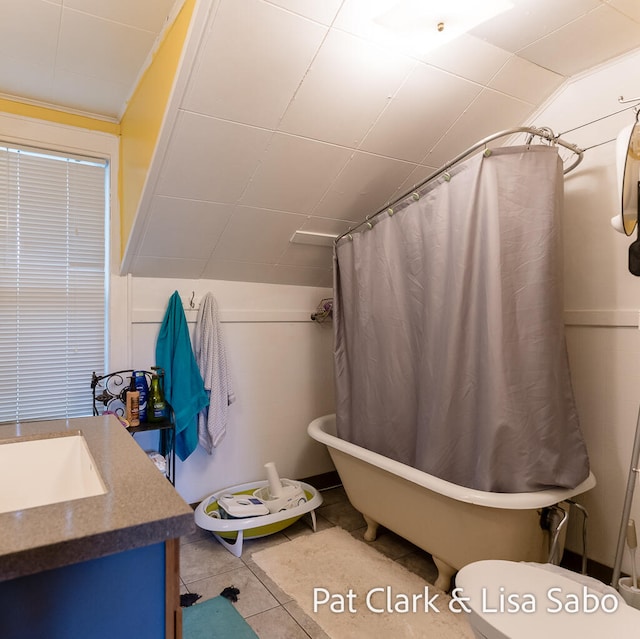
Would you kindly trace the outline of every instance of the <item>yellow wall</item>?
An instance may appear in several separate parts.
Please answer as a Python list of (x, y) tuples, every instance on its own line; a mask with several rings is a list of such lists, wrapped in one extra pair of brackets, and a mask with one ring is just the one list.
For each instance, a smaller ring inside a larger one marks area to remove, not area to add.
[(73, 114), (46, 107), (28, 104), (22, 102), (5, 99), (0, 98), (0, 111), (8, 113), (71, 126), (118, 135), (120, 134), (120, 125), (116, 123), (85, 116)]
[(174, 23), (169, 30), (137, 87), (121, 121), (120, 179), (121, 225), (121, 249), (124, 253), (139, 204), (145, 181), (153, 155), (185, 40), (196, 0), (186, 0)]

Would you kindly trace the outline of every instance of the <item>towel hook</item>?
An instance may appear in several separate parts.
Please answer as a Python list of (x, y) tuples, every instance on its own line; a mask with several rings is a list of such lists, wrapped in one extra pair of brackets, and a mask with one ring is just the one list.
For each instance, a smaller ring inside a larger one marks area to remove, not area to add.
[(192, 291), (191, 300), (190, 298), (189, 305), (191, 309), (194, 309), (195, 307), (194, 299), (195, 297), (195, 291)]

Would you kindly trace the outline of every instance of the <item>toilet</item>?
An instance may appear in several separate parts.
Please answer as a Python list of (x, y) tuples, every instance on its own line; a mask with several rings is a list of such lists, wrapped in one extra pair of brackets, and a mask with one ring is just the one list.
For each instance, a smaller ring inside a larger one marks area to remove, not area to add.
[(550, 564), (538, 564), (497, 560), (482, 560), (463, 567), (456, 576), (451, 605), (455, 609), (468, 612), (469, 622), (477, 639), (539, 639), (543, 637), (570, 637), (593, 638), (635, 636), (640, 626), (640, 611), (626, 604), (616, 590), (596, 580)]

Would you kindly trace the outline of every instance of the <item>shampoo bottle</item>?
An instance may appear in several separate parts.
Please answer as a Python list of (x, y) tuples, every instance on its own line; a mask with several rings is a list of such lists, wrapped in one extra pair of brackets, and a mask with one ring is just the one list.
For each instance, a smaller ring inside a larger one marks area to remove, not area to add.
[(153, 370), (147, 405), (147, 422), (159, 422), (165, 420), (167, 416), (166, 404), (160, 383), (159, 377), (157, 373), (158, 368), (152, 367), (152, 372)]
[(139, 397), (139, 418), (141, 422), (147, 422), (147, 400), (149, 391), (145, 371), (134, 371), (133, 374), (136, 388), (140, 394)]
[(126, 394), (125, 417), (130, 426), (134, 427), (140, 425), (139, 412), (139, 402), (140, 394), (136, 387), (134, 378), (130, 377), (130, 384)]

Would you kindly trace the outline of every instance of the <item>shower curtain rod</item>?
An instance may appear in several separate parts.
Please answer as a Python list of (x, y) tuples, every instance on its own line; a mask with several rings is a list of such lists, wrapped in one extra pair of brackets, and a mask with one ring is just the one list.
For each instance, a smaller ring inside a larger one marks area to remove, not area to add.
[[(445, 164), (425, 179), (375, 213), (367, 217), (361, 222), (347, 231), (337, 236), (334, 241), (335, 246), (344, 237), (363, 226), (373, 227), (373, 221), (376, 217), (385, 212), (392, 215), (394, 206), (412, 194), (419, 197), (417, 191), (431, 181), (444, 173), (450, 168), (490, 142), (503, 137), (521, 133), (530, 133), (526, 144), (530, 144), (534, 137), (544, 138), (553, 144), (557, 144), (572, 151), (576, 156), (573, 162), (564, 170), (565, 174), (574, 169), (582, 161), (584, 150), (575, 145), (567, 142), (556, 136), (550, 128), (546, 127), (539, 128), (526, 126), (513, 128), (497, 132), (479, 141)], [(490, 154), (490, 149), (486, 149), (486, 153)]]
[[(571, 132), (578, 130), (632, 109), (636, 111), (636, 115), (640, 110), (640, 98), (625, 99), (624, 96), (619, 96), (617, 101), (621, 104), (627, 104), (633, 102), (634, 104), (594, 119), (562, 132), (558, 134), (559, 137)], [(604, 142), (593, 146), (599, 146), (608, 142), (613, 141), (611, 140)], [(594, 147), (590, 147), (582, 150), (585, 151)]]

